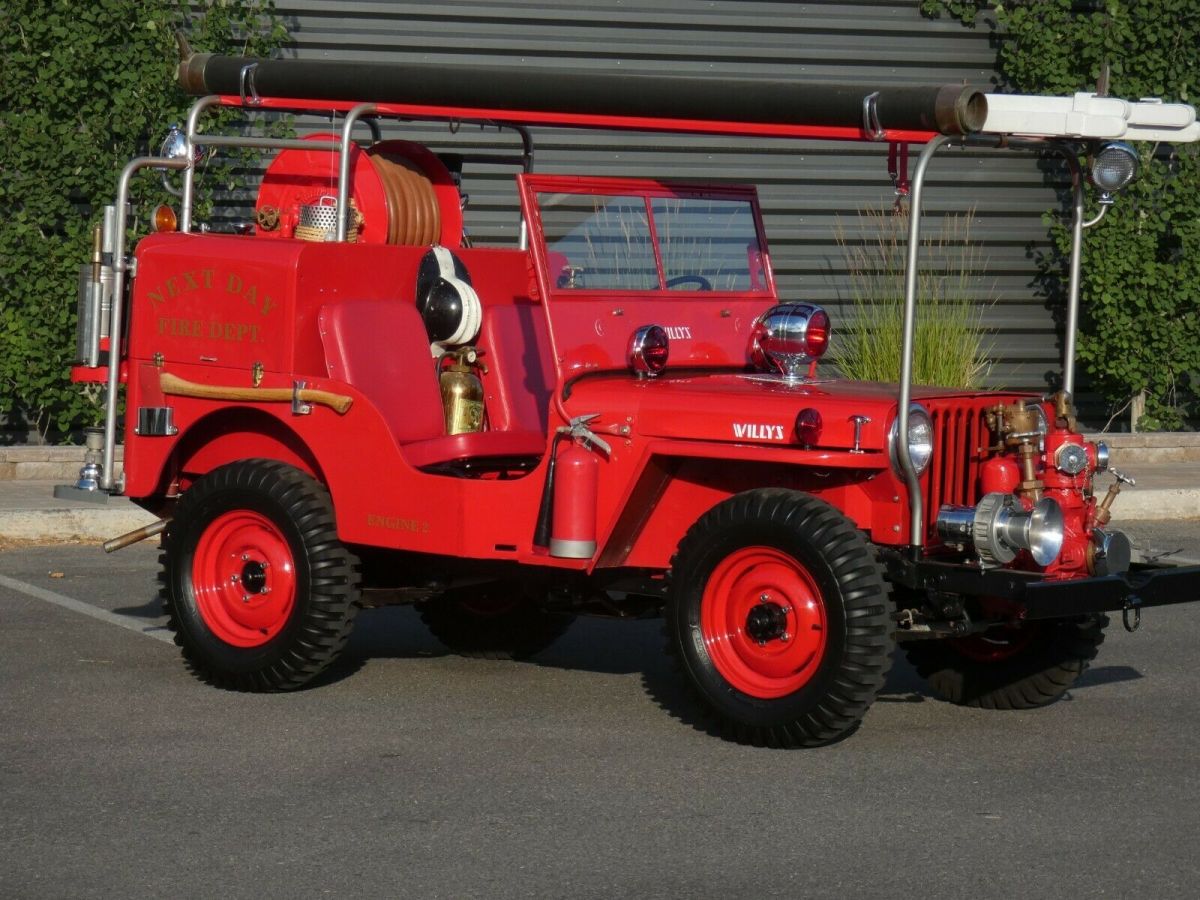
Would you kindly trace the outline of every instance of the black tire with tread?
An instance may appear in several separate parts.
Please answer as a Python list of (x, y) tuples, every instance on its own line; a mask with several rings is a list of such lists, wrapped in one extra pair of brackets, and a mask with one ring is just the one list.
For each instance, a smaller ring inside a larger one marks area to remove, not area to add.
[(1040, 629), (1029, 645), (1012, 657), (995, 661), (983, 661), (965, 656), (955, 648), (954, 640), (911, 641), (903, 644), (908, 660), (936, 693), (952, 703), (969, 707), (999, 710), (1032, 709), (1050, 704), (1062, 697), (1078, 680), (1096, 656), (1109, 622), (1108, 616), (1098, 615), (1076, 619), (1050, 620), (1032, 623)]
[[(202, 680), (223, 688), (260, 692), (286, 691), (304, 686), (330, 665), (347, 643), (359, 605), (359, 560), (338, 540), (331, 498), (324, 486), (303, 472), (272, 459), (242, 460), (213, 470), (195, 483), (182, 495), (164, 537), (161, 576), (163, 600), (169, 626), (190, 670)], [(246, 648), (233, 646), (212, 633), (197, 608), (191, 580), (192, 563), (201, 534), (218, 515), (238, 509), (252, 510), (270, 519), (288, 539), (296, 574), (296, 598), (290, 617), (278, 635), (261, 646)]]
[[(529, 597), (521, 597), (525, 589), (518, 583), (500, 582), (495, 584), (456, 589), (417, 605), (422, 620), (436, 638), (455, 654), (465, 657), (504, 660), (518, 660), (530, 657), (550, 646), (568, 630), (575, 618), (569, 614), (545, 612)], [(502, 602), (498, 609), (483, 611), (489, 599), (496, 595), (503, 601), (510, 594), (516, 598), (511, 605)]]
[[(894, 646), (888, 591), (870, 546), (851, 521), (827, 503), (810, 495), (787, 489), (756, 489), (728, 498), (700, 518), (685, 535), (673, 560), (665, 626), (669, 652), (675, 657), (687, 681), (712, 717), (709, 730), (741, 743), (779, 747), (814, 746), (831, 742), (855, 730), (880, 690), (891, 665)], [(772, 699), (755, 698), (737, 689), (718, 673), (702, 639), (698, 639), (700, 607), (709, 576), (719, 562), (733, 552), (750, 545), (765, 545), (784, 551), (806, 567), (820, 588), (829, 628), (824, 656), (811, 679), (792, 694)]]

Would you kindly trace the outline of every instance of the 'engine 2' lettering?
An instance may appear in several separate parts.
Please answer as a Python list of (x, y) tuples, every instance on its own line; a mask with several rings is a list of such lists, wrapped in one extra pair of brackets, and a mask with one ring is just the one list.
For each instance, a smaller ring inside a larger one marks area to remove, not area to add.
[(426, 521), (378, 514), (367, 514), (367, 521), (368, 527), (423, 534), (430, 533), (430, 523)]
[(785, 433), (784, 427), (778, 424), (760, 423), (732, 423), (734, 437), (740, 439), (783, 441)]

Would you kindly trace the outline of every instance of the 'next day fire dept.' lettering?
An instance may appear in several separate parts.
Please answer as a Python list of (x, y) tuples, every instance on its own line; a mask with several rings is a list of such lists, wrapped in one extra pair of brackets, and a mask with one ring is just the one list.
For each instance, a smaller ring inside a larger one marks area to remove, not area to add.
[[(146, 293), (155, 310), (165, 311), (164, 305), (169, 300), (199, 291), (214, 292), (220, 296), (235, 297), (262, 317), (267, 315), (275, 308), (275, 300), (256, 284), (246, 282), (241, 275), (231, 272), (221, 272), (213, 268), (198, 268), (179, 272), (166, 278)], [(196, 338), (234, 342), (260, 343), (262, 338), (259, 324), (251, 320), (230, 320), (215, 317), (206, 319), (159, 314), (156, 318), (156, 333), (165, 337)]]

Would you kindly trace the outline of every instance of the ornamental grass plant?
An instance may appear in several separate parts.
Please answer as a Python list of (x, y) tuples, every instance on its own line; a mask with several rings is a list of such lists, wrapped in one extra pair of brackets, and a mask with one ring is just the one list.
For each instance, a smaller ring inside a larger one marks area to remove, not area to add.
[[(978, 277), (984, 263), (979, 246), (971, 240), (972, 209), (963, 214), (945, 215), (939, 227), (933, 220), (923, 223), (913, 365), (913, 384), (972, 389), (982, 386), (991, 369), (989, 330), (982, 324), (983, 310), (992, 300), (989, 289), (981, 289)], [(907, 210), (896, 213), (869, 208), (860, 212), (855, 233), (851, 234), (839, 220), (836, 235), (848, 276), (852, 313), (847, 324), (835, 331), (830, 349), (831, 358), (845, 377), (861, 381), (890, 382), (899, 381), (903, 327), (904, 275), (909, 220)]]

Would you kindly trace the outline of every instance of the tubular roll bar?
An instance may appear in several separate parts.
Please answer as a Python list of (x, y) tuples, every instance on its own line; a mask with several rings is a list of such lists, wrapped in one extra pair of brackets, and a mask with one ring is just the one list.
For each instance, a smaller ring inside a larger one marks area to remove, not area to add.
[[(1082, 173), (1075, 147), (1058, 141), (976, 136), (953, 138), (938, 134), (926, 143), (919, 156), (912, 182), (909, 230), (906, 258), (902, 350), (897, 419), (897, 442), (906, 442), (911, 398), (912, 361), (915, 332), (917, 275), (924, 182), (930, 161), (939, 149), (949, 144), (961, 146), (1026, 150), (1054, 151), (1065, 159), (1072, 178), (1072, 240), (1064, 343), (1063, 390), (1072, 396), (1074, 389), (1075, 350), (1079, 308), (1083, 228), (1090, 223), (1084, 223), (1084, 197)], [(924, 499), (921, 493), (919, 479), (908, 452), (897, 453), (908, 490), (911, 556), (918, 559), (925, 540), (924, 517)]]
[[(198, 128), (201, 115), (213, 106), (246, 105), (264, 109), (266, 104), (252, 102), (247, 98), (232, 98), (209, 94), (197, 99), (189, 110), (186, 122), (185, 140), (186, 154), (181, 158), (139, 157), (127, 164), (118, 181), (113, 232), (113, 301), (110, 312), (109, 363), (106, 385), (104, 437), (100, 488), (109, 492), (117, 489), (114, 468), (125, 284), (129, 263), (126, 253), (127, 214), (131, 178), (136, 172), (148, 168), (184, 171), (179, 231), (189, 234), (192, 230), (195, 182), (194, 150), (200, 136)], [(377, 120), (367, 117), (377, 113), (394, 114), (390, 109), (376, 104), (358, 104), (347, 110), (340, 140), (327, 141), (239, 136), (204, 135), (203, 144), (212, 147), (240, 147), (268, 150), (293, 149), (338, 151), (339, 156), (338, 210), (346, 209), (348, 201), (351, 136), (354, 125), (364, 120), (376, 142), (381, 136)], [(489, 123), (516, 131), (522, 140), (521, 157), (486, 157), (500, 161), (518, 163), (527, 174), (533, 167), (533, 143), (527, 127), (505, 123)], [(345, 242), (347, 229), (345, 215), (339, 215), (335, 239)], [(525, 250), (526, 222), (520, 221), (520, 245)], [(304, 103), (291, 103), (290, 108), (304, 107)]]

